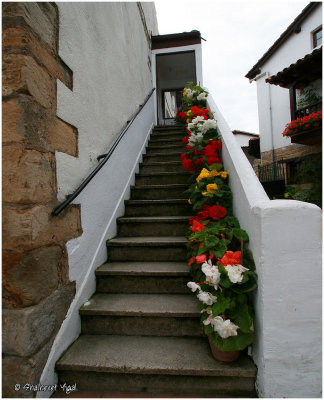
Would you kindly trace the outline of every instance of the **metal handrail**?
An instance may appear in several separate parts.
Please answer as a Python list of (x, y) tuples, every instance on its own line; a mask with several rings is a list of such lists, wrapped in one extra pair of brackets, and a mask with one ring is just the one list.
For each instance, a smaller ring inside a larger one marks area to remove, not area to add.
[(103, 154), (98, 157), (98, 162), (102, 157), (103, 159), (81, 184), (74, 192), (73, 194), (67, 196), (67, 199), (59, 205), (52, 211), (52, 215), (56, 216), (62, 212), (81, 192), (105, 164), (107, 162), (117, 146), (137, 116), (146, 104), (152, 95), (155, 90), (154, 87), (146, 98), (143, 104), (140, 105), (138, 110), (131, 119), (127, 122), (125, 127), (114, 141), (106, 154)]

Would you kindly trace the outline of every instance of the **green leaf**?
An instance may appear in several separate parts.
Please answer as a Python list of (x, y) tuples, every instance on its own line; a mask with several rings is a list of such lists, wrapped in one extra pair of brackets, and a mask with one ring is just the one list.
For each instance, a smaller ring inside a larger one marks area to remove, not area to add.
[(240, 332), (240, 330), (238, 330), (238, 335), (234, 336), (224, 339), (219, 336), (217, 332), (213, 332), (212, 338), (212, 342), (217, 346), (217, 348), (223, 351), (231, 351), (242, 350), (244, 349), (253, 342), (253, 333), (248, 333)]
[(223, 293), (219, 292), (217, 295), (217, 301), (212, 307), (213, 316), (215, 317), (223, 313), (230, 308), (235, 306), (235, 301), (232, 297), (228, 295), (227, 296)]
[(204, 325), (204, 333), (207, 334), (207, 335), (212, 333), (213, 331), (213, 329), (211, 325)]
[(243, 241), (247, 243), (248, 241), (249, 243), (249, 237), (247, 233), (243, 230), (239, 228), (234, 228), (233, 231), (234, 236), (238, 239), (241, 240), (242, 237), (243, 239)]
[(238, 221), (235, 217), (231, 216), (226, 216), (223, 220), (223, 221), (226, 225), (227, 226), (235, 228), (240, 228), (239, 222)]
[(245, 282), (241, 282), (243, 283), (233, 285), (232, 290), (236, 293), (247, 293), (252, 291), (256, 289), (257, 285), (257, 278), (255, 273), (251, 271), (251, 273), (245, 272), (247, 273), (245, 273), (248, 278), (249, 279)]
[(239, 326), (241, 332), (248, 333), (253, 332), (254, 330), (253, 323), (253, 319), (249, 312), (249, 308), (247, 303), (243, 304), (237, 304), (236, 307), (227, 314), (230, 320)]

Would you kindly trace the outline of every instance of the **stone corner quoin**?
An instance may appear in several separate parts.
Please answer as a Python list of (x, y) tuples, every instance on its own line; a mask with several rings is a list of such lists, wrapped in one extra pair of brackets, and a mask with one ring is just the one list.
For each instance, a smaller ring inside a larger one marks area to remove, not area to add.
[[(69, 275), (66, 242), (82, 234), (80, 207), (75, 205), (69, 207), (57, 217), (51, 215), (52, 210), (58, 204), (55, 151), (60, 151), (78, 157), (78, 130), (56, 116), (57, 95), (56, 82), (58, 78), (71, 90), (74, 74), (58, 55), (58, 7), (52, 3), (19, 3), (9, 2), (2, 4), (3, 30), (3, 130), (3, 318), (3, 397), (34, 396), (30, 393), (15, 392), (14, 385), (29, 382), (38, 382), (54, 340), (75, 294), (75, 284), (69, 281)], [(14, 334), (18, 326), (20, 335)]]

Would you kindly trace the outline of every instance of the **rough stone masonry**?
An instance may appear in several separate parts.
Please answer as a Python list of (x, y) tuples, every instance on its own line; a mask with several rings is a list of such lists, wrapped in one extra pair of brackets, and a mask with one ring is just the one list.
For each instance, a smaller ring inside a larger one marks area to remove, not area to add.
[(53, 208), (58, 204), (57, 192), (55, 151), (63, 152), (78, 157), (78, 130), (56, 116), (56, 80), (60, 79), (72, 91), (73, 73), (58, 55), (58, 31), (59, 17), (56, 3), (2, 3), (3, 29), (3, 176), (3, 365), (3, 397), (34, 397), (36, 392), (15, 391), (15, 384), (38, 384), (53, 342), (75, 293), (75, 283), (69, 281), (69, 275), (66, 242), (82, 234), (79, 206), (69, 206), (58, 218), (51, 215)]

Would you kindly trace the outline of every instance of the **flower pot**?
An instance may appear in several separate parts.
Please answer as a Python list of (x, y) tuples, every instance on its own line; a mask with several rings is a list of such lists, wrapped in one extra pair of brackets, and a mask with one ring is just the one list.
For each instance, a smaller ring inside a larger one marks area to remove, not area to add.
[(306, 130), (302, 132), (297, 133), (290, 136), (289, 136), (291, 139), (291, 143), (295, 143), (307, 145), (312, 145), (321, 144), (322, 140), (322, 131), (321, 126), (320, 128), (316, 128), (311, 130)]
[(210, 346), (213, 356), (217, 361), (226, 362), (232, 362), (236, 360), (239, 356), (240, 354), (240, 350), (234, 351), (223, 351), (218, 349), (216, 345), (212, 342), (212, 334), (207, 334)]

